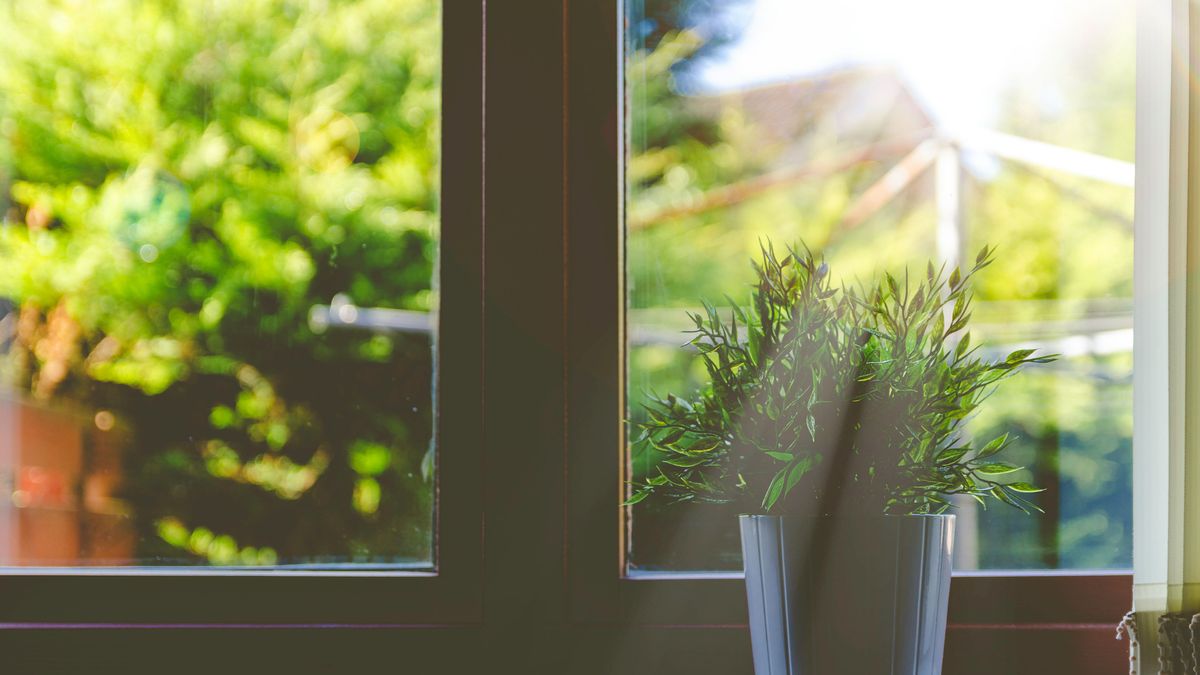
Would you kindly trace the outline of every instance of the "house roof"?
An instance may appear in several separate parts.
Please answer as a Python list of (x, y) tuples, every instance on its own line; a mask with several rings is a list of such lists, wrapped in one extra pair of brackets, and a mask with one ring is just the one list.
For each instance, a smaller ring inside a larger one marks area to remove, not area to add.
[(752, 131), (751, 146), (754, 152), (768, 158), (768, 168), (799, 165), (810, 160), (823, 149), (860, 147), (877, 142), (916, 137), (934, 127), (933, 118), (893, 69), (852, 67), (812, 77), (783, 81), (742, 89), (691, 97), (690, 106), (699, 114), (713, 119), (729, 114), (741, 115)]

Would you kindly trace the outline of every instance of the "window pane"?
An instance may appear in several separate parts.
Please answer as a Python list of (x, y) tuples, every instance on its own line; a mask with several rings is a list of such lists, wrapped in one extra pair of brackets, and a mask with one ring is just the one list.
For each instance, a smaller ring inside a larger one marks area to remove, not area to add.
[[(956, 563), (960, 569), (1125, 568), (1131, 565), (1132, 301), (1134, 86), (1134, 3), (1130, 0), (995, 3), (976, 0), (835, 3), (787, 0), (636, 0), (627, 4), (626, 86), (628, 106), (627, 190), (628, 394), (631, 438), (636, 436), (648, 395), (693, 394), (707, 378), (700, 356), (687, 343), (688, 310), (747, 302), (760, 242), (769, 237), (778, 249), (802, 243), (824, 257), (837, 280), (848, 284), (910, 269), (923, 276), (927, 261), (954, 266), (986, 245), (996, 247), (996, 262), (976, 277), (971, 339), (990, 357), (1027, 345), (1063, 356), (1004, 383), (966, 427), (975, 439), (1011, 433), (1010, 460), (1028, 467), (1017, 477), (1047, 489), (1034, 499), (1046, 514), (1029, 516), (997, 504), (984, 512), (971, 501), (955, 502), (959, 518)], [(735, 512), (722, 506), (657, 507), (647, 501), (632, 508), (628, 557), (631, 570), (737, 570), (741, 567)], [(629, 453), (634, 480), (652, 476), (658, 457), (636, 445)]]
[(437, 0), (199, 0), (8, 0), (0, 11), (0, 566), (135, 565), (309, 566), (363, 564), (429, 567), (433, 562), (433, 410), (440, 80), (440, 6)]

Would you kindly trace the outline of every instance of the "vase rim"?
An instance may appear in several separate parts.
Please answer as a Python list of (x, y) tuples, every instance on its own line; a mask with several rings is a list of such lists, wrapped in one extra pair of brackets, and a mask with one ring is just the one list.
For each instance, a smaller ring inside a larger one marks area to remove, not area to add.
[(875, 515), (853, 514), (840, 514), (817, 516), (790, 514), (753, 514), (741, 513), (738, 518), (745, 519), (834, 519), (842, 518), (860, 520), (924, 518), (955, 518), (955, 514), (950, 513), (936, 514), (905, 514), (899, 515), (883, 514)]

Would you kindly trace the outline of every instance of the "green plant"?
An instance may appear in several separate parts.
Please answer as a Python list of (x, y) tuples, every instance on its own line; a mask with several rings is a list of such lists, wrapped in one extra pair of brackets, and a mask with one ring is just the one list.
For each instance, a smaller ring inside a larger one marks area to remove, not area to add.
[(912, 290), (907, 273), (902, 281), (889, 274), (859, 290), (833, 287), (828, 267), (807, 250), (793, 250), (781, 261), (769, 244), (763, 247), (751, 304), (745, 309), (732, 300), (729, 318), (705, 302), (705, 316), (690, 314), (695, 326), (691, 343), (703, 356), (710, 382), (691, 398), (651, 396), (638, 442), (659, 455), (655, 471), (637, 485), (629, 504), (654, 496), (675, 502), (737, 502), (747, 511), (825, 514), (850, 510), (878, 514), (941, 513), (950, 507), (949, 495), (969, 495), (983, 504), (988, 496), (1026, 511), (1037, 508), (1025, 495), (1040, 491), (1025, 482), (1004, 482), (1022, 468), (996, 459), (1010, 442), (1004, 434), (977, 448), (962, 434), (961, 424), (993, 392), (996, 384), (1027, 364), (1050, 362), (1055, 356), (1035, 356), (1033, 350), (1017, 350), (998, 362), (981, 359), (965, 330), (971, 316), (970, 278), (992, 262), (992, 250), (984, 247), (967, 273), (928, 267), (926, 277)]

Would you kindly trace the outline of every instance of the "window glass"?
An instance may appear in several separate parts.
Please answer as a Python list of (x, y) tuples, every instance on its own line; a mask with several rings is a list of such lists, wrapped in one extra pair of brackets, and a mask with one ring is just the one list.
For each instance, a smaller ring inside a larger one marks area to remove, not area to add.
[(332, 566), (361, 564), (428, 567), (433, 563), (433, 338), (435, 325), (440, 81), (440, 6), (437, 0), (9, 0), (0, 11), (0, 566)]
[[(956, 502), (958, 569), (1128, 568), (1131, 563), (1132, 310), (1135, 3), (1130, 0), (1013, 1), (947, 0), (828, 2), (785, 0), (635, 0), (626, 3), (628, 406), (631, 439), (636, 436), (648, 395), (693, 393), (707, 378), (698, 353), (687, 347), (688, 310), (747, 302), (760, 243), (769, 238), (778, 249), (801, 243), (824, 257), (838, 282), (848, 284), (910, 269), (923, 276), (928, 261), (953, 267), (986, 245), (996, 247), (996, 262), (976, 277), (971, 339), (992, 357), (1023, 346), (1061, 354), (1061, 359), (1008, 380), (966, 425), (972, 437), (1013, 436), (1009, 460), (1026, 467), (1019, 478), (1047, 489), (1034, 497), (1045, 515), (1028, 516), (999, 504), (984, 510), (970, 501)], [(722, 506), (661, 507), (643, 501), (631, 510), (628, 559), (632, 571), (741, 569), (736, 519)], [(659, 457), (634, 445), (628, 462), (635, 481), (652, 476)]]

